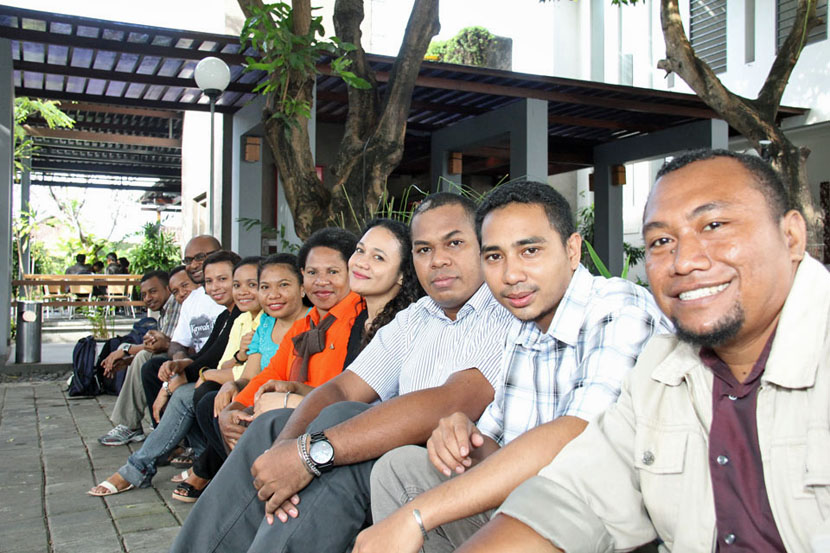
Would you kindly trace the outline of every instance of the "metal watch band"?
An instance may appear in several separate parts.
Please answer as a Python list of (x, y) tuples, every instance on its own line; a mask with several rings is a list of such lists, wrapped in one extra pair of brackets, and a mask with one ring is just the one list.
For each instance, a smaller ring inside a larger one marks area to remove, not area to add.
[[(326, 436), (324, 431), (318, 431), (310, 435), (309, 446), (309, 456), (316, 470), (322, 473), (328, 472), (333, 469), (335, 456), (334, 455), (333, 446)], [(319, 442), (324, 440), (332, 450), (332, 456), (326, 463), (320, 463), (311, 456), (311, 450), (316, 442)]]
[(301, 459), (303, 462), (306, 469), (312, 476), (319, 477), (321, 476), (321, 472), (316, 467), (307, 450), (306, 441), (309, 436), (307, 433), (299, 436), (297, 440), (298, 451)]

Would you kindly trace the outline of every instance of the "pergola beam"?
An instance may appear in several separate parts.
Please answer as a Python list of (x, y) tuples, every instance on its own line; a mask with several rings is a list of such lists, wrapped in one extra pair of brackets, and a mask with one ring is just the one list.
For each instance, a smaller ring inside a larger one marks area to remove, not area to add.
[[(107, 96), (103, 94), (99, 96), (102, 103), (115, 102), (123, 105), (177, 111), (188, 110), (210, 112), (210, 104), (190, 103), (184, 103), (176, 101), (146, 100)], [(89, 102), (90, 95), (83, 93), (72, 93), (42, 89), (31, 89), (24, 87), (15, 87), (15, 96), (25, 96), (37, 98), (72, 101)], [(216, 105), (215, 112), (220, 113), (233, 113), (239, 108), (228, 105)]]
[(141, 55), (197, 61), (210, 56), (220, 58), (229, 64), (238, 65), (243, 65), (247, 63), (244, 56), (237, 54), (232, 54), (215, 51), (186, 48), (167, 47), (141, 43), (93, 38), (42, 31), (1, 27), (0, 36), (13, 40), (48, 45), (57, 45), (75, 48), (85, 48), (95, 51), (104, 50)]
[(27, 125), (23, 125), (26, 132), (32, 136), (51, 138), (122, 144), (156, 147), (177, 148), (181, 149), (182, 143), (181, 139), (175, 139), (130, 135), (61, 129), (53, 129), (34, 127)]
[[(167, 77), (156, 75), (141, 74), (136, 72), (122, 72), (113, 70), (103, 70), (70, 66), (66, 65), (23, 61), (15, 61), (15, 69), (29, 72), (102, 80), (108, 82), (123, 82), (129, 84), (133, 83), (191, 89), (199, 90), (193, 78)], [(229, 92), (251, 93), (256, 84), (238, 83), (230, 83), (225, 90)]]
[(32, 164), (32, 171), (60, 172), (82, 174), (90, 174), (168, 179), (170, 178), (181, 179), (181, 168), (167, 168), (163, 167), (134, 165), (122, 163), (80, 162), (65, 163), (58, 161), (35, 159)]

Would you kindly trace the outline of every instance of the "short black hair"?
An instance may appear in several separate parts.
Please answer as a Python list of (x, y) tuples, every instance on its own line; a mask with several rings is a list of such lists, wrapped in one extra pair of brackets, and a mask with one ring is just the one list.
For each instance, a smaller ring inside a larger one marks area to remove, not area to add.
[(85, 254), (80, 253), (75, 256), (75, 258), (77, 263), (83, 265), (85, 262), (86, 258)]
[(247, 256), (243, 258), (234, 265), (233, 270), (234, 274), (240, 267), (247, 265), (253, 265), (258, 268), (262, 260), (262, 256)]
[(258, 269), (258, 278), (260, 278), (263, 270), (267, 267), (273, 265), (285, 265), (289, 267), (298, 279), (301, 284), (302, 282), (302, 275), (299, 269), (297, 256), (290, 253), (277, 253), (265, 257), (260, 263)]
[[(176, 274), (182, 271), (186, 271), (186, 269), (185, 265), (179, 265), (174, 267), (169, 271), (168, 276), (168, 281)], [(188, 278), (190, 278), (189, 275), (188, 273)]]
[(564, 245), (570, 236), (576, 232), (574, 219), (570, 204), (559, 192), (549, 185), (533, 181), (521, 180), (503, 184), (490, 191), (484, 198), (476, 211), (475, 219), (476, 233), (480, 243), (481, 241), (481, 229), (484, 218), (491, 212), (512, 203), (516, 203), (538, 205), (543, 208), (551, 225), (560, 236)]
[(204, 271), (208, 265), (218, 263), (224, 263), (222, 262), (230, 263), (234, 268), (241, 259), (239, 255), (232, 251), (226, 250), (219, 250), (207, 256), (203, 264), (202, 269)]
[(301, 247), (298, 254), (298, 265), (300, 269), (304, 268), (309, 254), (312, 249), (316, 247), (326, 247), (338, 251), (346, 264), (354, 251), (358, 238), (351, 232), (342, 228), (328, 227), (316, 231), (307, 239)]
[(165, 286), (169, 286), (169, 279), (170, 275), (168, 272), (161, 270), (152, 270), (142, 275), (139, 283), (143, 283), (153, 278), (158, 278)]
[(733, 159), (739, 163), (754, 177), (753, 184), (764, 196), (774, 220), (780, 221), (787, 211), (798, 208), (792, 205), (789, 195), (780, 174), (767, 162), (758, 156), (722, 149), (695, 149), (687, 152), (663, 164), (656, 176), (655, 180), (658, 180), (664, 176), (695, 162), (719, 158), (728, 158)]
[(468, 217), (471, 224), (475, 223), (476, 203), (468, 197), (463, 195), (449, 192), (439, 192), (427, 196), (413, 211), (410, 221), (410, 226), (416, 217), (430, 210), (445, 206), (452, 205), (460, 206)]
[(116, 263), (118, 262), (118, 258), (116, 253), (115, 252), (111, 252), (106, 255), (106, 258), (108, 261), (111, 260)]

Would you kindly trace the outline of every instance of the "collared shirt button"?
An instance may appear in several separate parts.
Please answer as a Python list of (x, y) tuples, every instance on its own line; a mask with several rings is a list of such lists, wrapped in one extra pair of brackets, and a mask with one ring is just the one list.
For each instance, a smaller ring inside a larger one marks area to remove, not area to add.
[(730, 394), (729, 393), (728, 398), (732, 401), (736, 401), (738, 399), (736, 395)]
[(648, 450), (644, 452), (642, 457), (642, 461), (644, 465), (652, 465), (655, 459), (654, 455), (650, 450), (649, 452)]
[(728, 533), (724, 538), (724, 543), (727, 545), (731, 545), (735, 543), (736, 539), (736, 535), (732, 533)]
[(727, 464), (729, 461), (728, 457), (724, 455), (719, 455), (716, 459), (717, 463), (722, 466)]

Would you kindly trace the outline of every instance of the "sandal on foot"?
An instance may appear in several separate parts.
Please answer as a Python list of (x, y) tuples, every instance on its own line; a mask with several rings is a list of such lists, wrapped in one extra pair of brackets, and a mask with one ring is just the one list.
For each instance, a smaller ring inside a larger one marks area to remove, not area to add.
[(195, 457), (194, 452), (192, 448), (185, 448), (183, 452), (179, 455), (170, 458), (170, 465), (177, 468), (188, 468), (192, 466)]
[(108, 490), (104, 493), (100, 492), (95, 492), (93, 488), (86, 493), (91, 496), (99, 497), (103, 497), (107, 496), (114, 495), (128, 491), (134, 488), (134, 485), (130, 484), (125, 488), (120, 490), (116, 488), (116, 486), (107, 480), (104, 480), (95, 487), (102, 487)]
[(180, 473), (176, 473), (171, 479), (171, 482), (176, 483), (180, 483), (186, 481), (190, 474), (188, 468)]
[(198, 490), (192, 485), (186, 482), (181, 482), (172, 493), (172, 498), (176, 500), (188, 503), (196, 502), (205, 489)]

